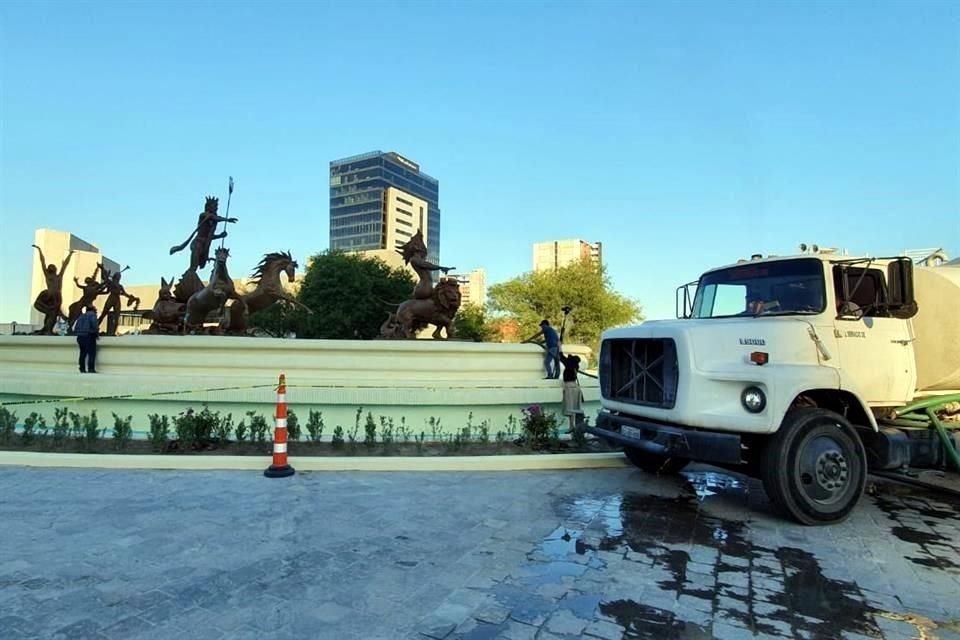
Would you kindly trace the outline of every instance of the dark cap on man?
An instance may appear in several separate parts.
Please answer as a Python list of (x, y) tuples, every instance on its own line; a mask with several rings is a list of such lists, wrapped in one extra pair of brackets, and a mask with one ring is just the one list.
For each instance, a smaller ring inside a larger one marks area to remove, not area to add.
[(545, 319), (541, 321), (539, 326), (545, 326), (549, 325), (549, 321)]

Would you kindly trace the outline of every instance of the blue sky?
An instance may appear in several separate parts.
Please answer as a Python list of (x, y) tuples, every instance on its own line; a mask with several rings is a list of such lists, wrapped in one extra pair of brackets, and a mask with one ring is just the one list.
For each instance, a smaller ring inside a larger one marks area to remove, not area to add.
[(237, 180), (231, 213), (241, 219), (230, 232), (231, 274), (248, 272), (264, 252), (288, 248), (301, 260), (328, 247), (328, 161), (376, 149), (399, 151), (440, 180), (442, 262), (464, 269), (484, 267), (492, 284), (530, 269), (532, 242), (575, 237), (602, 242), (615, 288), (641, 302), (649, 317), (672, 317), (674, 288), (703, 270), (754, 253), (791, 253), (801, 241), (880, 255), (936, 245), (960, 256), (960, 4), (948, 2), (875, 3), (629, 2), (82, 3), (5, 3), (0, 6), (0, 321), (28, 319), (32, 232), (38, 226), (72, 231), (131, 269), (125, 280), (139, 285), (184, 270), (187, 256), (166, 251), (187, 236), (208, 193), (225, 197), (227, 175)]

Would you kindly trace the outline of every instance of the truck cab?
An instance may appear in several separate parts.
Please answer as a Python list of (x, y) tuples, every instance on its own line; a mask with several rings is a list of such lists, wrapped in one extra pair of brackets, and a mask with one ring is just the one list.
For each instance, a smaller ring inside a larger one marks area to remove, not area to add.
[(599, 365), (602, 410), (591, 433), (622, 445), (628, 458), (640, 468), (655, 473), (676, 472), (693, 460), (729, 467), (760, 477), (770, 498), (796, 519), (809, 525), (844, 520), (862, 495), (869, 466), (883, 468), (910, 458), (901, 441), (892, 445), (879, 420), (915, 399), (918, 387), (913, 318), (918, 312), (913, 286), (914, 266), (908, 258), (852, 258), (825, 253), (807, 253), (786, 257), (756, 257), (706, 272), (695, 282), (677, 289), (678, 319), (609, 330), (602, 337)]

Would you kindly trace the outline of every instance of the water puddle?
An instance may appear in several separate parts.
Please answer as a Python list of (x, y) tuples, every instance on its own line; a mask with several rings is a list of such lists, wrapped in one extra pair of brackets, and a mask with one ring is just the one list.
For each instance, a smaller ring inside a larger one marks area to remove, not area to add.
[(600, 604), (601, 613), (612, 618), (625, 629), (624, 638), (648, 640), (708, 640), (713, 637), (708, 630), (700, 626), (676, 619), (673, 613), (628, 600), (618, 600)]
[(919, 555), (903, 556), (915, 564), (952, 573), (960, 573), (960, 544), (956, 539), (957, 524), (960, 520), (960, 500), (946, 496), (940, 496), (931, 500), (914, 489), (893, 482), (880, 484), (874, 498), (875, 503), (895, 525), (890, 532), (898, 539), (916, 546)]
[[(498, 585), (500, 598), (528, 604), (526, 615), (535, 621), (547, 615), (550, 603), (539, 595), (566, 593), (553, 607), (565, 607), (584, 619), (595, 610), (624, 627), (624, 638), (663, 638), (690, 640), (712, 637), (710, 625), (720, 619), (755, 633), (810, 638), (833, 638), (848, 634), (882, 638), (879, 618), (911, 624), (921, 640), (936, 639), (935, 629), (947, 625), (914, 614), (885, 611), (853, 581), (828, 578), (814, 554), (799, 548), (766, 546), (752, 542), (750, 522), (728, 517), (745, 511), (728, 507), (749, 504), (749, 486), (742, 478), (717, 471), (683, 472), (683, 486), (653, 478), (644, 487), (667, 495), (635, 490), (563, 500), (556, 506), (564, 524), (543, 539), (529, 557), (540, 564), (516, 577), (513, 585)], [(915, 489), (881, 483), (874, 499), (893, 524), (890, 536), (915, 546), (919, 552), (909, 559), (918, 564), (952, 572), (960, 570), (960, 542), (956, 537), (960, 502), (930, 498)], [(647, 598), (604, 600), (592, 591), (598, 590), (595, 576), (586, 588), (577, 585), (585, 570), (605, 567), (608, 562), (622, 571), (625, 565), (642, 580), (648, 574)], [(529, 587), (540, 589), (531, 600)]]

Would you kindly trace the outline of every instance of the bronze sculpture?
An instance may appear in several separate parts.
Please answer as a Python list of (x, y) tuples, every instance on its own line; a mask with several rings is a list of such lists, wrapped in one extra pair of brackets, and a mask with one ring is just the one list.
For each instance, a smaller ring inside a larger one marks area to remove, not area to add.
[(284, 290), (280, 280), (280, 273), (286, 273), (289, 282), (294, 282), (296, 269), (298, 265), (289, 252), (272, 252), (263, 257), (253, 273), (256, 283), (254, 290), (239, 296), (244, 304), (232, 304), (229, 308), (222, 326), (229, 334), (244, 334), (247, 329), (247, 319), (249, 314), (266, 308), (278, 301), (282, 300), (302, 308), (308, 312), (313, 312)]
[[(442, 278), (433, 290), (430, 299), (411, 299), (400, 304), (395, 314), (391, 314), (381, 327), (381, 337), (395, 339), (415, 339), (418, 333), (432, 323), (436, 328), (432, 335), (433, 339), (448, 339), (454, 337), (453, 321), (461, 303), (461, 295), (458, 281), (453, 278)], [(445, 338), (441, 334), (441, 330), (445, 330)]]
[(404, 262), (412, 267), (420, 279), (415, 287), (413, 298), (418, 299), (429, 299), (433, 293), (432, 271), (441, 271), (445, 274), (456, 267), (444, 267), (427, 261), (428, 250), (423, 240), (422, 230), (418, 230), (401, 248), (395, 251), (404, 257)]
[(216, 228), (219, 223), (237, 223), (237, 217), (222, 217), (218, 215), (219, 198), (207, 196), (204, 211), (199, 215), (197, 225), (189, 237), (183, 243), (170, 248), (171, 255), (182, 250), (189, 244), (191, 253), (190, 266), (183, 274), (174, 291), (177, 301), (186, 302), (189, 297), (203, 288), (202, 282), (196, 273), (197, 269), (205, 267), (210, 258), (209, 253), (211, 244), (213, 240), (225, 238), (228, 234), (226, 230), (220, 233), (216, 233)]
[(104, 275), (104, 285), (108, 296), (98, 321), (102, 323), (105, 317), (107, 321), (106, 335), (115, 336), (119, 325), (119, 318), (122, 306), (120, 301), (121, 296), (127, 297), (127, 307), (133, 305), (135, 310), (139, 308), (140, 299), (135, 296), (128, 294), (120, 282), (123, 270), (112, 273), (101, 265), (101, 269)]
[(187, 240), (180, 244), (170, 248), (171, 255), (180, 251), (189, 243), (191, 252), (191, 262), (188, 271), (195, 271), (199, 268), (203, 268), (210, 259), (209, 254), (210, 246), (213, 240), (224, 238), (228, 236), (226, 229), (221, 233), (216, 233), (216, 227), (220, 222), (231, 223), (237, 222), (237, 218), (222, 217), (218, 215), (218, 208), (219, 202), (218, 198), (207, 196), (204, 211), (199, 215), (196, 227)]
[(432, 281), (432, 272), (439, 270), (445, 274), (454, 268), (440, 266), (427, 261), (427, 248), (423, 240), (422, 230), (418, 230), (397, 252), (403, 256), (405, 263), (410, 265), (420, 278), (413, 292), (413, 298), (398, 305), (396, 313), (390, 314), (381, 327), (380, 337), (395, 339), (412, 339), (429, 324), (433, 324), (436, 328), (432, 335), (433, 339), (441, 339), (441, 329), (446, 331), (446, 338), (454, 337), (453, 320), (461, 302), (459, 283), (455, 278), (442, 278), (435, 288)]
[(68, 312), (68, 325), (71, 332), (76, 321), (82, 313), (85, 307), (95, 303), (96, 298), (107, 290), (106, 282), (101, 282), (97, 280), (102, 268), (102, 264), (98, 263), (92, 275), (85, 278), (83, 285), (79, 282), (78, 278), (74, 277), (75, 285), (82, 290), (81, 298), (69, 305)]
[(46, 289), (39, 293), (34, 303), (34, 308), (44, 314), (43, 328), (37, 333), (48, 335), (53, 335), (58, 318), (63, 317), (62, 304), (62, 280), (63, 274), (75, 250), (70, 250), (61, 265), (59, 272), (54, 264), (47, 264), (43, 253), (39, 246), (32, 245), (38, 252), (46, 283)]
[(176, 301), (171, 291), (174, 281), (173, 277), (169, 282), (162, 277), (157, 301), (152, 310), (144, 313), (144, 318), (152, 321), (145, 333), (152, 334), (175, 334), (181, 331), (186, 304)]
[(193, 332), (201, 329), (209, 313), (224, 306), (226, 300), (234, 300), (236, 304), (245, 306), (245, 303), (237, 292), (227, 270), (228, 249), (221, 247), (215, 250), (214, 266), (209, 282), (205, 287), (191, 295), (186, 304), (186, 313), (184, 319), (185, 330)]

